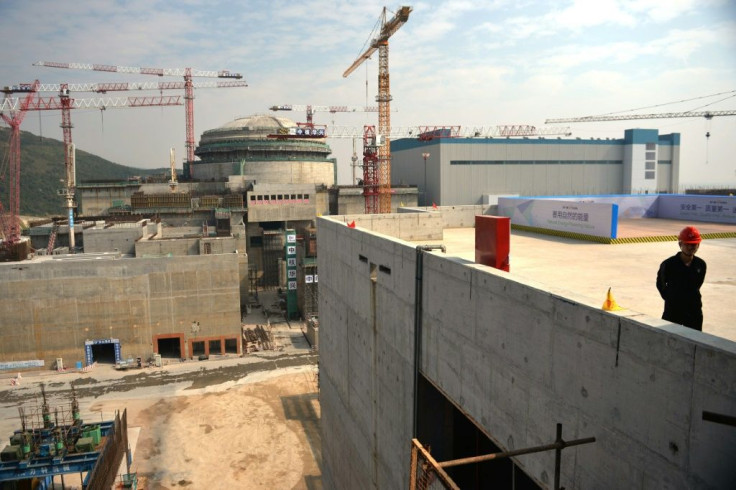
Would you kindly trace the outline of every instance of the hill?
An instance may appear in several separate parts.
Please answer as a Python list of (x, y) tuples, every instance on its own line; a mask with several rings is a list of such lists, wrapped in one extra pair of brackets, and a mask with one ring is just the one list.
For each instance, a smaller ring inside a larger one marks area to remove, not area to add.
[[(55, 139), (42, 137), (21, 130), (21, 139), (20, 214), (35, 216), (60, 216), (66, 214), (62, 198), (57, 195), (57, 190), (63, 187), (60, 180), (65, 178), (63, 142)], [(161, 175), (168, 169), (143, 169), (117, 164), (92, 154), (76, 149), (76, 176), (77, 184), (91, 180), (124, 180), (133, 176)], [(0, 180), (0, 200), (6, 208), (8, 203), (7, 170), (10, 129), (6, 127), (0, 127)]]

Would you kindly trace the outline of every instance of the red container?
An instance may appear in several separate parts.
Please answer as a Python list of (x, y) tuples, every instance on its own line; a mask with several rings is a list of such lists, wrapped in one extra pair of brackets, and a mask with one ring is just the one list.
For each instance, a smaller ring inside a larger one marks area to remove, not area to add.
[(510, 248), (510, 217), (479, 215), (475, 217), (475, 262), (509, 272), (510, 268), (509, 258)]

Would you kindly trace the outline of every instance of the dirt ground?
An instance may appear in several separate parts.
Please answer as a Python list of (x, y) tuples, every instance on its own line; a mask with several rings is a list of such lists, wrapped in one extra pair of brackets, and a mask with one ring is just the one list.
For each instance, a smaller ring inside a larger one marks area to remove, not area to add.
[(282, 488), (307, 489), (320, 488), (319, 408), (315, 372), (311, 369), (300, 369), (295, 372), (204, 394), (152, 399), (115, 400), (93, 403), (90, 412), (110, 412), (123, 405), (127, 408), (129, 431), (139, 430), (133, 456), (132, 470), (138, 473), (143, 488), (154, 490), (181, 488), (199, 489), (213, 486), (217, 488)]
[[(139, 488), (152, 490), (207, 489), (321, 489), (321, 447), (319, 427), (320, 413), (317, 370), (318, 356), (307, 343), (299, 326), (274, 323), (274, 333), (279, 349), (201, 361), (170, 362), (159, 368), (145, 368), (122, 372), (109, 365), (101, 365), (88, 372), (73, 371), (61, 373), (47, 371), (23, 373), (20, 385), (10, 385), (16, 373), (0, 372), (0, 440), (7, 441), (13, 431), (20, 428), (19, 406), (40, 426), (40, 385), (44, 383), (49, 407), (70, 412), (72, 382), (78, 398), (82, 418), (85, 423), (114, 419), (116, 411), (127, 410), (129, 443), (132, 451), (131, 471), (139, 475)], [(64, 477), (64, 487), (68, 490), (81, 488), (79, 474)], [(61, 488), (61, 477), (56, 477), (56, 488)], [(118, 474), (126, 472), (124, 463)]]
[[(231, 373), (242, 371), (242, 365), (216, 367), (218, 361), (211, 361), (198, 370), (167, 373), (156, 377), (156, 382), (121, 391), (109, 366), (103, 366), (90, 378), (82, 378), (78, 391), (83, 421), (112, 420), (116, 411), (127, 410), (129, 440), (133, 457), (132, 472), (139, 474), (140, 488), (152, 490), (218, 488), (321, 489), (321, 453), (319, 427), (320, 409), (318, 399), (316, 366), (311, 362), (264, 371), (251, 371), (239, 379)], [(66, 382), (57, 382), (58, 378), (38, 377), (26, 374), (20, 386), (12, 386), (3, 379), (0, 395), (0, 425), (4, 439), (20, 426), (17, 406), (24, 406), (27, 414), (35, 412), (34, 405), (40, 405), (40, 383), (45, 382), (50, 407), (68, 406), (70, 389)], [(79, 476), (67, 475), (64, 481), (66, 489), (79, 488)], [(95, 379), (94, 392), (84, 386), (84, 379)], [(208, 381), (197, 383), (182, 380), (203, 377)], [(213, 380), (225, 381), (216, 385)]]

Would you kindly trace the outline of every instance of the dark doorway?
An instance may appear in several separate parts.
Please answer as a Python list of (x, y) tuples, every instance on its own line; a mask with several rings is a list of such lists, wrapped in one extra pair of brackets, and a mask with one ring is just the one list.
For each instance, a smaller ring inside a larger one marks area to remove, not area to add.
[(92, 358), (94, 362), (102, 364), (116, 364), (115, 350), (114, 345), (111, 341), (110, 343), (104, 343), (91, 345)]
[[(425, 447), (429, 446), (434, 460), (445, 461), (499, 452), (501, 451), (476, 425), (459, 410), (438, 390), (420, 374), (418, 388), (417, 438)], [(541, 488), (508, 458), (447, 468), (447, 473), (461, 489), (474, 489), (491, 488), (501, 490), (537, 490)]]
[(221, 342), (220, 339), (216, 339), (218, 340), (209, 340), (209, 354), (212, 355), (217, 355), (222, 354), (221, 346)]
[(205, 345), (204, 341), (193, 341), (192, 344), (192, 357), (197, 357), (200, 355), (205, 355)]
[(225, 339), (225, 352), (229, 354), (236, 354), (238, 353), (237, 346), (238, 339), (234, 338), (230, 339)]
[(180, 339), (178, 336), (174, 338), (160, 338), (157, 340), (158, 346), (158, 352), (162, 358), (170, 358), (181, 359)]

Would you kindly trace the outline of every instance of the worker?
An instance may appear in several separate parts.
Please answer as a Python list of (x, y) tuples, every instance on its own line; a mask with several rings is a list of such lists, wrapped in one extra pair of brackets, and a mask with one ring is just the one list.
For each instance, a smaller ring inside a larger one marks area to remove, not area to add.
[(697, 228), (688, 225), (678, 234), (678, 243), (680, 250), (677, 254), (663, 261), (660, 266), (657, 275), (656, 286), (665, 303), (662, 319), (701, 331), (703, 322), (702, 303), (700, 288), (704, 281), (706, 273), (706, 262), (695, 255), (699, 248), (701, 236)]

